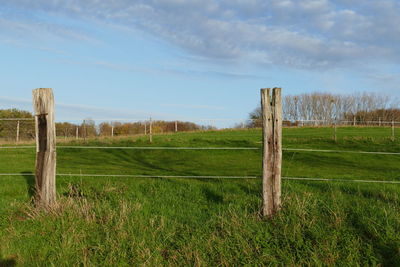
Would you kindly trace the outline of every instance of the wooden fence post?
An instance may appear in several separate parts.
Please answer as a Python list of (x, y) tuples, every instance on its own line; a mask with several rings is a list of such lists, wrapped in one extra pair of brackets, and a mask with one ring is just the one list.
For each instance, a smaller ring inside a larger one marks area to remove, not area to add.
[(147, 135), (147, 123), (145, 120), (144, 125), (144, 134)]
[(274, 132), (274, 152), (273, 173), (274, 187), (273, 191), (274, 195), (274, 206), (275, 212), (279, 211), (281, 204), (281, 181), (282, 159), (282, 132), (283, 120), (282, 101), (281, 88), (274, 88), (272, 94), (272, 106), (274, 122), (273, 126)]
[(16, 140), (16, 144), (17, 143), (19, 142), (20, 130), (20, 121), (18, 121), (17, 124)]
[(335, 121), (334, 124), (334, 141), (337, 142), (337, 125)]
[(394, 143), (395, 139), (395, 123), (393, 119), (392, 124), (392, 140)]
[(153, 140), (152, 135), (152, 118), (150, 118), (149, 125), (149, 140), (151, 144)]
[(36, 157), (35, 193), (35, 201), (37, 206), (48, 206), (52, 204), (56, 201), (56, 181), (55, 177), (56, 173), (56, 132), (54, 118), (54, 99), (52, 89), (48, 88), (41, 88), (33, 90), (33, 103), (35, 115), (36, 147), (37, 154)]
[(178, 121), (175, 121), (175, 132), (178, 132)]
[(84, 140), (86, 143), (87, 131), (86, 124), (86, 120), (83, 120), (83, 132)]
[(263, 198), (262, 211), (262, 216), (271, 216), (280, 210), (281, 203), (281, 175), (282, 153), (282, 105), (281, 88), (273, 88), (272, 93), (272, 100), (271, 97), (271, 91), (269, 87), (265, 89), (261, 89), (261, 100), (263, 129), (263, 187), (262, 194)]
[(76, 139), (79, 139), (79, 128), (77, 125), (76, 130)]
[(114, 137), (114, 127), (112, 124), (111, 129), (111, 137)]

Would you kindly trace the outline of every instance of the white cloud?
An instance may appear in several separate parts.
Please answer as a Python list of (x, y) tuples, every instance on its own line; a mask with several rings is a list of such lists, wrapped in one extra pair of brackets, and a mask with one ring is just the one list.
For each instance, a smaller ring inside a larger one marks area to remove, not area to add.
[[(0, 1), (6, 6), (9, 14), (13, 10), (23, 10), (27, 12), (38, 12), (88, 22), (93, 21), (131, 28), (149, 33), (186, 51), (190, 54), (219, 61), (249, 62), (263, 64), (283, 65), (298, 68), (328, 68), (358, 64), (365, 64), (377, 61), (398, 64), (400, 59), (400, 5), (399, 1), (389, 0), (376, 1), (370, 0), (361, 1), (329, 0), (215, 0), (142, 0), (130, 1), (126, 0), (104, 1), (91, 0), (79, 1), (16, 0), (12, 2)], [(31, 25), (10, 19), (0, 21), (0, 27), (11, 27), (21, 32), (35, 32), (34, 28), (39, 28), (43, 32), (51, 32), (59, 36), (86, 41), (91, 39), (90, 34), (78, 27), (70, 27), (60, 24), (51, 25), (48, 21), (42, 23), (39, 18), (23, 17), (28, 23), (31, 18), (35, 23)]]

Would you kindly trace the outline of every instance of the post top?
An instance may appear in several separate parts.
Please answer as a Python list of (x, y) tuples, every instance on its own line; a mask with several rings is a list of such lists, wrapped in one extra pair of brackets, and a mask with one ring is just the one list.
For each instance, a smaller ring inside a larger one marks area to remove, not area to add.
[[(273, 87), (272, 90), (281, 90), (281, 87)], [(271, 90), (271, 88), (262, 88), (259, 90), (263, 91), (267, 90)]]
[(52, 92), (52, 88), (35, 88), (37, 89), (33, 89), (33, 92), (45, 91), (49, 91)]

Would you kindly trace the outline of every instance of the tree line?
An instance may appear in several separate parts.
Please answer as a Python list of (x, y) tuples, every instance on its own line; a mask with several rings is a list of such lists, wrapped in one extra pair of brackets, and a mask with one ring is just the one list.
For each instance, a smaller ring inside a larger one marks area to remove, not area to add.
[[(5, 139), (15, 139), (17, 134), (17, 129), (19, 126), (19, 137), (22, 139), (34, 139), (35, 135), (34, 117), (30, 112), (16, 109), (4, 109), (0, 111), (0, 138)], [(11, 118), (20, 119), (20, 121), (16, 120), (3, 120)]]
[[(56, 122), (56, 135), (59, 137), (74, 137), (85, 138), (105, 136), (120, 136), (135, 135), (149, 133), (150, 129), (150, 121), (132, 122), (101, 122), (100, 124), (96, 124), (94, 120), (87, 119), (80, 123), (60, 122)], [(19, 135), (20, 139), (31, 139), (35, 138), (35, 126), (34, 117), (30, 112), (16, 109), (4, 109), (0, 111), (0, 138), (5, 139), (15, 140), (17, 133), (18, 124), (19, 126)], [(176, 127), (179, 132), (189, 131), (208, 130), (216, 129), (215, 127), (196, 124), (191, 122), (177, 121), (169, 121), (157, 120), (152, 122), (152, 133), (163, 133), (174, 132)], [(3, 120), (6, 119), (12, 119), (14, 120)]]
[[(98, 125), (92, 120), (88, 119), (79, 124), (75, 124), (67, 122), (56, 123), (56, 131), (57, 136), (70, 137), (74, 137), (77, 135), (81, 138), (103, 136), (123, 136), (143, 134), (149, 133), (150, 129), (150, 121), (130, 122), (123, 123), (121, 122), (102, 122)], [(192, 122), (155, 120), (151, 122), (152, 126), (152, 134), (162, 133), (175, 132), (175, 126), (179, 132), (191, 131), (208, 130), (215, 129), (211, 126), (204, 126), (193, 123)]]
[[(349, 94), (338, 94), (314, 92), (296, 95), (288, 95), (283, 98), (283, 116), (286, 124), (295, 124), (301, 121), (308, 121), (318, 125), (330, 125), (336, 122), (343, 121), (354, 121), (359, 124), (363, 124), (368, 122), (391, 121), (400, 121), (400, 116), (399, 99), (393, 98), (388, 96), (375, 93), (368, 93), (368, 92)], [(259, 107), (249, 114), (251, 120), (248, 125), (250, 127), (261, 127), (261, 108)]]

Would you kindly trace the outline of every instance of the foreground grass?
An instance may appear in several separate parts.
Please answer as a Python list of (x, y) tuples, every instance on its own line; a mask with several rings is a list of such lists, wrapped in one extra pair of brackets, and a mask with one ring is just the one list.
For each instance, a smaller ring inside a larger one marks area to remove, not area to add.
[[(132, 265), (159, 265), (163, 264), (212, 266), (219, 265), (258, 265), (271, 264), (294, 265), (375, 265), (379, 263), (395, 266), (400, 262), (400, 249), (399, 188), (393, 185), (372, 185), (335, 184), (308, 182), (285, 182), (283, 186), (284, 207), (279, 216), (271, 220), (261, 220), (258, 215), (260, 203), (259, 191), (260, 181), (216, 181), (144, 179), (133, 180), (84, 178), (86, 179), (60, 179), (58, 189), (60, 196), (59, 204), (49, 215), (38, 211), (22, 203), (28, 196), (17, 201), (9, 199), (10, 205), (2, 209), (1, 230), (1, 256), (3, 260), (14, 260), (21, 265), (38, 265), (47, 266), (50, 262), (57, 266), (86, 265), (96, 266), (101, 265), (113, 266)], [(25, 181), (8, 178), (9, 183), (20, 183), (21, 188)], [(7, 195), (2, 184), (2, 198)]]
[[(338, 266), (373, 265), (398, 266), (400, 262), (400, 185), (283, 181), (283, 209), (277, 217), (265, 221), (259, 217), (261, 181), (257, 180), (143, 179), (84, 177), (58, 177), (59, 204), (47, 213), (37, 210), (29, 204), (33, 179), (30, 174), (34, 163), (34, 151), (24, 150), (1, 152), (1, 172), (21, 172), (20, 176), (0, 176), (0, 265), (67, 266), (82, 265), (86, 266), (187, 265), (209, 266), (252, 265), (334, 265)], [(133, 151), (60, 149), (58, 153), (58, 172), (85, 173), (203, 175), (260, 175), (260, 151)], [(330, 178), (400, 180), (399, 156), (312, 153), (284, 152), (284, 175), (310, 177), (321, 176)], [(154, 146), (260, 146), (260, 131), (232, 131), (155, 136)], [(344, 139), (336, 143), (326, 138), (307, 139), (299, 136), (285, 138), (285, 146), (355, 150), (374, 151), (400, 151), (399, 143), (383, 139), (362, 138)], [(87, 145), (149, 146), (145, 139), (91, 140)]]

